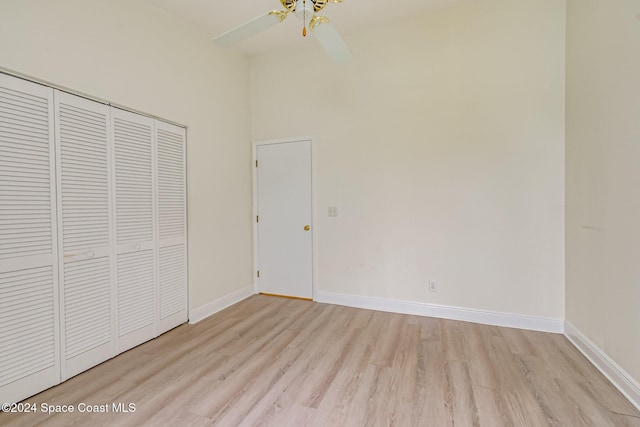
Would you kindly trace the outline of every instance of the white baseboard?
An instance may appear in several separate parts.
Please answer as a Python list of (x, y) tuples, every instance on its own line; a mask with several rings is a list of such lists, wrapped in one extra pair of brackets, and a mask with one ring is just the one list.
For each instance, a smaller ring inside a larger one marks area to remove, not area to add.
[(381, 311), (439, 318), (463, 321), (498, 326), (554, 333), (564, 333), (564, 321), (560, 319), (537, 317), (456, 307), (437, 305), (425, 303), (341, 294), (325, 292), (316, 292), (314, 300), (318, 302)]
[(615, 362), (602, 350), (585, 336), (585, 335), (569, 322), (565, 322), (565, 335), (573, 344), (604, 376), (608, 378), (629, 401), (640, 411), (640, 383), (630, 375)]
[(238, 290), (208, 303), (195, 309), (190, 310), (189, 317), (189, 323), (194, 324), (222, 310), (247, 298), (254, 295), (254, 286), (252, 285)]

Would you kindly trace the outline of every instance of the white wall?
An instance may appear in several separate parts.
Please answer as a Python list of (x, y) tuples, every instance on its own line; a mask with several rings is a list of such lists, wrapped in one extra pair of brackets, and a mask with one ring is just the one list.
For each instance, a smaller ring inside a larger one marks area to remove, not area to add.
[(567, 231), (567, 280), (566, 319), (640, 383), (640, 229), (638, 225), (640, 217), (640, 87), (637, 80), (640, 75), (640, 6), (638, 1), (603, 2), (596, 0), (569, 0), (567, 34)]
[[(420, 17), (347, 38), (355, 58), (344, 68), (333, 64), (317, 46), (252, 58), (251, 68), (252, 137), (254, 141), (308, 135), (314, 137), (318, 211), (317, 224), (318, 289), (327, 292), (398, 299), (560, 319), (564, 319), (564, 68), (565, 2), (556, 0), (487, 0)], [(439, 292), (427, 293), (428, 278), (438, 280)], [(339, 218), (327, 218), (327, 206), (338, 206)]]
[(1, 0), (0, 5), (0, 67), (18, 72), (188, 126), (188, 194), (190, 307), (196, 308), (252, 283), (251, 248), (251, 184), (249, 120), (249, 62), (244, 57), (215, 47), (206, 36), (142, 1), (118, 0)]

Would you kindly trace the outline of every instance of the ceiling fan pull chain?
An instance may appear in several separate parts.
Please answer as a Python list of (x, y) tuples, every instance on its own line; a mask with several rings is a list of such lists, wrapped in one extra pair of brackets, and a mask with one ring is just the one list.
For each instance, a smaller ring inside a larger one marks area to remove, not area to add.
[(303, 29), (302, 33), (303, 37), (306, 37), (307, 33), (306, 24), (306, 0), (303, 0)]

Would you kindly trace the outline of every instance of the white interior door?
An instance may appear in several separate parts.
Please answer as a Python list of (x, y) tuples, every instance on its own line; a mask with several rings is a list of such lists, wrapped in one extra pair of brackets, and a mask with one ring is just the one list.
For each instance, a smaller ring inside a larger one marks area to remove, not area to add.
[(304, 298), (312, 298), (312, 244), (311, 141), (302, 141), (260, 145), (256, 146), (257, 170), (257, 242), (258, 290), (262, 293)]
[(16, 402), (60, 382), (60, 369), (58, 319), (58, 282), (54, 145), (53, 89), (0, 74), (0, 402)]

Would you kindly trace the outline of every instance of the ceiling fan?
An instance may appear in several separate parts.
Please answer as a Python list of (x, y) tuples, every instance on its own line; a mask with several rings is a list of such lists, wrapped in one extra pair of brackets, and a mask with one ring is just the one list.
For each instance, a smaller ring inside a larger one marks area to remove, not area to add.
[(289, 13), (294, 13), (296, 17), (303, 20), (302, 36), (307, 36), (307, 26), (329, 56), (338, 63), (346, 63), (351, 57), (351, 53), (339, 33), (326, 17), (315, 14), (322, 11), (328, 3), (341, 3), (343, 0), (279, 0), (285, 10), (270, 11), (218, 36), (214, 40), (219, 46), (228, 47), (245, 40), (285, 20)]

